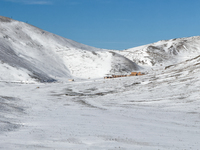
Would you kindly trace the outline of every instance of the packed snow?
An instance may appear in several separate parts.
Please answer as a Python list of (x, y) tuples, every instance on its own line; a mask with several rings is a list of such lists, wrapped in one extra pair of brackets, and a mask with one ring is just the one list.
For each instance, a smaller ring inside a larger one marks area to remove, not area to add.
[[(6, 150), (11, 149), (19, 150), (26, 149), (37, 149), (44, 150), (48, 149), (71, 150), (149, 150), (161, 149), (159, 150), (199, 149), (200, 145), (199, 139), (200, 133), (200, 37), (195, 37), (176, 39), (154, 43), (122, 51), (107, 50), (103, 50), (87, 46), (58, 36), (21, 22), (15, 21), (5, 17), (0, 17), (0, 122), (0, 149)], [(102, 78), (108, 74), (125, 74), (132, 71), (144, 71), (145, 75), (139, 76), (105, 79)], [(71, 78), (75, 79), (74, 82), (68, 82)]]

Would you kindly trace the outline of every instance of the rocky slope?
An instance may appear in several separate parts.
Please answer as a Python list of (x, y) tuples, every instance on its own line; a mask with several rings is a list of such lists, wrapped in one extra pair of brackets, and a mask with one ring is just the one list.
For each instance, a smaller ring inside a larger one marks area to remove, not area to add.
[(140, 65), (148, 66), (152, 67), (161, 66), (166, 66), (175, 64), (197, 56), (200, 55), (200, 36), (195, 36), (197, 37), (180, 38), (178, 39), (164, 40), (154, 43), (138, 47), (128, 49), (123, 51), (119, 51), (119, 55), (120, 54), (126, 57)]

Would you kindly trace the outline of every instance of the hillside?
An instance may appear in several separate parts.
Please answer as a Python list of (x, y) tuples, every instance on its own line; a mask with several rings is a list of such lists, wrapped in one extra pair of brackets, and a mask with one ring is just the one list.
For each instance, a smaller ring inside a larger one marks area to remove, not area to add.
[(108, 50), (100, 49), (92, 47), (67, 39), (43, 30), (28, 24), (14, 20), (4, 17), (0, 17), (0, 70), (1, 68), (0, 79), (2, 81), (34, 82), (38, 81), (43, 82), (64, 81), (70, 78), (101, 78), (108, 74), (119, 73), (127, 73), (135, 70), (139, 70), (140, 68), (138, 65), (124, 57), (113, 52), (109, 52)]
[(197, 56), (200, 55), (200, 36), (195, 37), (181, 38), (168, 40), (164, 40), (154, 43), (138, 47), (132, 48), (122, 51), (118, 51), (118, 53), (126, 57), (140, 65), (145, 66), (155, 67), (162, 66), (166, 66), (175, 64)]

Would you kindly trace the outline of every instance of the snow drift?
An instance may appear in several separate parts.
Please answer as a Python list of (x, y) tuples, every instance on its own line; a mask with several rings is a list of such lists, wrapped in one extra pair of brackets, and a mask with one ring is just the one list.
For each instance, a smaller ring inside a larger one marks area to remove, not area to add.
[(68, 78), (76, 77), (81, 78), (97, 78), (102, 77), (108, 74), (115, 73), (125, 73), (141, 69), (138, 65), (124, 57), (113, 52), (109, 52), (108, 50), (100, 49), (89, 46), (70, 40), (48, 32), (28, 24), (21, 22), (5, 17), (0, 17), (0, 67), (1, 71), (0, 78), (1, 81), (20, 81), (33, 82), (37, 81), (44, 82), (50, 82), (58, 80), (65, 80)]

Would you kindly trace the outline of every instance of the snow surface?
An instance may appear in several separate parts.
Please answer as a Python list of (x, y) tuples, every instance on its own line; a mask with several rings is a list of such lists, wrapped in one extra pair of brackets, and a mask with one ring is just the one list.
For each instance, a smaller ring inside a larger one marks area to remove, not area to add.
[[(199, 76), (199, 64), (195, 66), (191, 65), (192, 61), (169, 68), (163, 71), (152, 72), (145, 76), (110, 79), (76, 81), (71, 83), (51, 83), (47, 84), (41, 83), (30, 84), (8, 83), (0, 82), (0, 99), (1, 113), (0, 118), (1, 122), (0, 127), (0, 149), (82, 149), (96, 149), (122, 149), (126, 150), (135, 149), (167, 149), (199, 149), (200, 144), (199, 140), (200, 134), (200, 102), (199, 87), (200, 83)], [(199, 62), (196, 58), (194, 63)]]
[[(3, 17), (0, 17), (0, 105), (0, 149), (5, 150), (12, 149), (17, 150), (30, 149), (49, 150), (53, 149), (64, 150), (139, 150), (153, 150), (157, 149), (166, 150), (199, 149), (200, 145), (199, 139), (200, 135), (200, 53), (199, 37), (185, 38), (159, 42), (127, 50), (121, 52), (95, 49), (88, 46), (81, 48), (80, 44), (70, 40), (65, 39), (32, 26)], [(133, 70), (137, 70), (141, 68), (130, 60), (133, 60), (146, 69), (146, 74), (142, 76), (128, 77), (109, 79), (103, 79), (102, 76), (108, 73), (123, 73)], [(69, 82), (65, 79), (75, 77), (75, 82)], [(18, 26), (22, 27), (19, 31), (15, 30)], [(129, 58), (127, 59), (116, 53), (119, 53)], [(48, 82), (50, 80), (56, 80), (56, 82)], [(44, 80), (47, 82), (37, 82)], [(15, 36), (14, 32), (18, 32)], [(45, 36), (41, 33), (44, 32)]]

